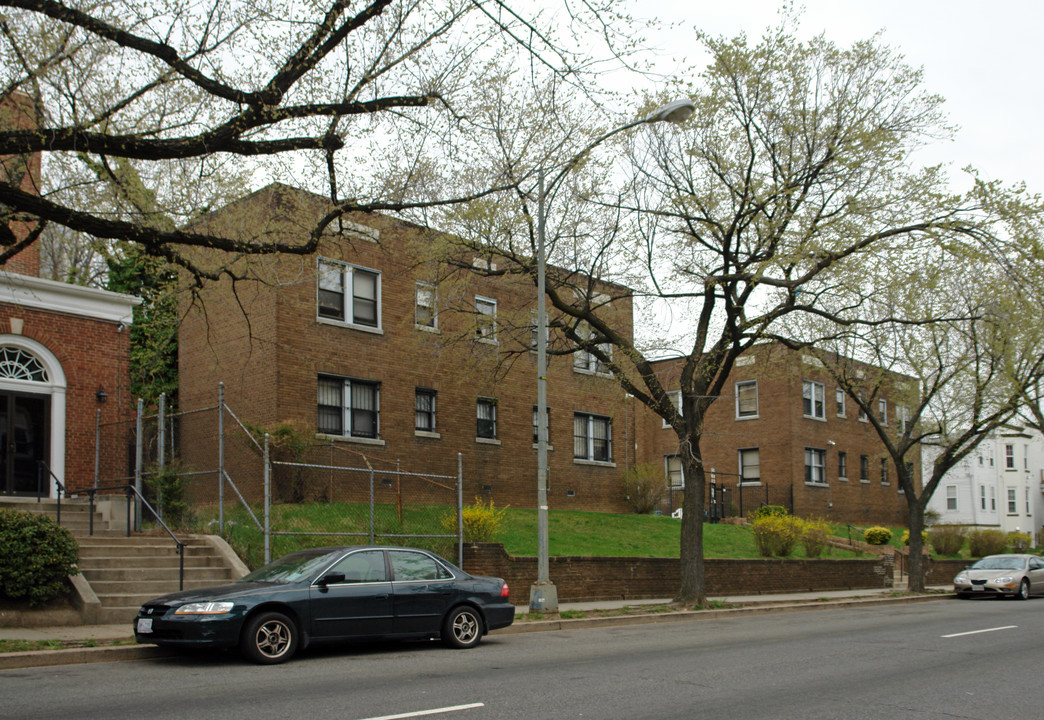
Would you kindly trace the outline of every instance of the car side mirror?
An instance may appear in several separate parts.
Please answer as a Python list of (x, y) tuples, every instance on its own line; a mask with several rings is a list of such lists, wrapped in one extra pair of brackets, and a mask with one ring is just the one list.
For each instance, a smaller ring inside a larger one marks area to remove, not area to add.
[(330, 572), (319, 579), (318, 584), (320, 587), (324, 587), (330, 584), (337, 584), (345, 582), (346, 577), (344, 573), (340, 572)]

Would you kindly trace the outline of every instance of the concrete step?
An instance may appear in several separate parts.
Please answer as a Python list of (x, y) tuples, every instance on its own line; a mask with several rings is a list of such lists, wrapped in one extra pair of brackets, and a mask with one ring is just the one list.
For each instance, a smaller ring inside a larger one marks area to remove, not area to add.
[[(162, 557), (172, 556), (176, 557), (178, 553), (177, 547), (171, 542), (164, 545), (137, 545), (130, 543), (109, 543), (104, 544), (80, 545), (80, 558), (107, 557), (111, 558)], [(198, 545), (186, 545), (184, 549), (185, 558), (210, 555), (208, 546), (200, 544)], [(116, 537), (109, 540), (117, 540)]]
[[(139, 568), (143, 569), (179, 567), (179, 559), (175, 553), (168, 556), (154, 556), (132, 557), (125, 556), (115, 557), (93, 556), (81, 556), (78, 566), (81, 571), (92, 570), (117, 570), (131, 568)], [(185, 562), (186, 568), (224, 568), (225, 566), (220, 557), (208, 555), (186, 557)]]
[[(80, 568), (81, 573), (94, 588), (96, 583), (109, 582), (139, 582), (167, 578), (180, 572), (180, 568), (176, 564), (168, 567), (151, 567), (147, 568), (135, 567), (113, 568)], [(206, 567), (192, 566), (185, 566), (185, 577), (195, 580), (204, 580), (213, 584), (219, 584), (224, 581), (232, 581), (231, 574), (227, 568), (215, 566)]]
[[(159, 596), (179, 591), (179, 584), (176, 577), (171, 581), (154, 581), (147, 584), (148, 590), (137, 592), (95, 592), (103, 607), (134, 607), (136, 611), (143, 604)], [(184, 590), (208, 587), (216, 583), (198, 582), (190, 582), (187, 578), (184, 584)]]

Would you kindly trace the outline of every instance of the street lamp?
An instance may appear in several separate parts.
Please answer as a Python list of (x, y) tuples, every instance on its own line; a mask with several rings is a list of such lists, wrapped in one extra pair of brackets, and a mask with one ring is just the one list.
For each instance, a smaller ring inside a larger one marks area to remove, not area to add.
[[(549, 578), (547, 474), (547, 337), (545, 235), (545, 203), (547, 196), (544, 179), (544, 168), (538, 171), (537, 274), (538, 295), (537, 314), (537, 390), (538, 471), (537, 482), (538, 535), (538, 579), (531, 585), (529, 607), (531, 612), (558, 612), (557, 590)], [(693, 113), (696, 107), (690, 99), (679, 99), (661, 106), (643, 118), (621, 126), (596, 139), (563, 165), (562, 169), (549, 185), (553, 190), (590, 150), (615, 135), (640, 125), (661, 122), (684, 123)]]

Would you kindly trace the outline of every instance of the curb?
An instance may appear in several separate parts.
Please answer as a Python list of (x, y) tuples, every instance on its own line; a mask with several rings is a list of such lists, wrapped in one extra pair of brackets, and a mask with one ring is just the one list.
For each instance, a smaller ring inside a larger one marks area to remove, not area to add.
[[(645, 614), (553, 620), (544, 620), (513, 624), (508, 627), (494, 631), (490, 634), (498, 636), (526, 633), (655, 624), (729, 618), (771, 613), (811, 611), (821, 609), (839, 609), (858, 606), (882, 606), (954, 599), (954, 595), (934, 594), (903, 597), (871, 598), (759, 604), (734, 608), (682, 611), (669, 613)], [(175, 656), (178, 651), (149, 645), (120, 646), (0, 653), (0, 670), (53, 666), (57, 665), (159, 659)]]

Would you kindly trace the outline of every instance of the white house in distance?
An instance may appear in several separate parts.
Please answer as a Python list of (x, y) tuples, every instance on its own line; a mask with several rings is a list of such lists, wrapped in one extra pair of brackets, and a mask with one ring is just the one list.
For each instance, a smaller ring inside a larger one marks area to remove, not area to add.
[[(1008, 532), (1029, 532), (1035, 539), (1044, 522), (1044, 439), (1038, 431), (1013, 427), (996, 433), (982, 442), (975, 451), (946, 474), (928, 503), (928, 509), (939, 513), (941, 523), (995, 528)], [(926, 444), (923, 448), (922, 460), (925, 468), (929, 468), (939, 450)]]

